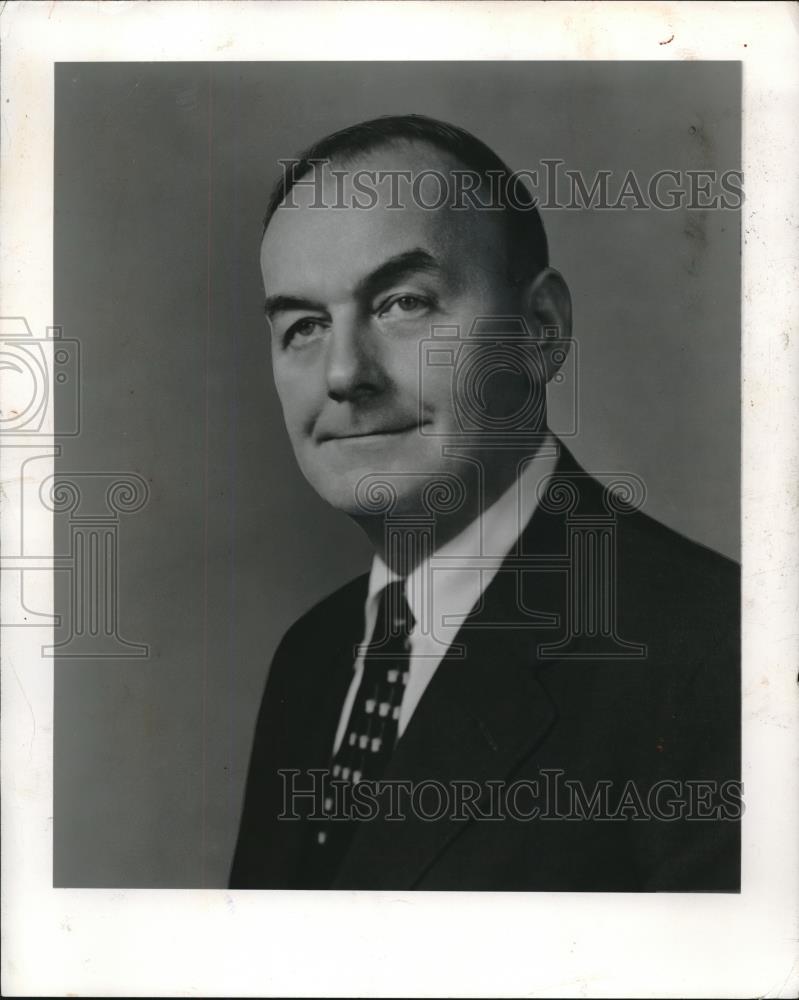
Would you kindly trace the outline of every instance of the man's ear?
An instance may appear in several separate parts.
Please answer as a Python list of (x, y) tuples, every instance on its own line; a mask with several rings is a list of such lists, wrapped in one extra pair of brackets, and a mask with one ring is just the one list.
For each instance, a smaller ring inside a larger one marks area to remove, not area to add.
[(567, 284), (559, 272), (548, 266), (536, 275), (524, 292), (525, 317), (533, 335), (540, 343), (548, 381), (555, 375), (564, 362), (571, 343), (572, 315), (571, 298)]

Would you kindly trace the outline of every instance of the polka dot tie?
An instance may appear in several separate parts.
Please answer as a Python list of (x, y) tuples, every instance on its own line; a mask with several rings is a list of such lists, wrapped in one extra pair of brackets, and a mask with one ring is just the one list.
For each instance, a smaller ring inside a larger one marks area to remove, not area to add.
[[(404, 594), (404, 581), (395, 581), (384, 588), (381, 594), (375, 629), (364, 659), (363, 672), (343, 738), (331, 764), (330, 775), (332, 781), (339, 784), (339, 795), (343, 783), (350, 786), (364, 780), (379, 781), (396, 744), (401, 705), (408, 677), (410, 638), (414, 620)], [(332, 879), (357, 828), (357, 820), (333, 818), (327, 822), (311, 822), (312, 847), (308, 873), (316, 886), (321, 887)], [(332, 787), (325, 795), (324, 811), (336, 815), (339, 798), (334, 798)]]

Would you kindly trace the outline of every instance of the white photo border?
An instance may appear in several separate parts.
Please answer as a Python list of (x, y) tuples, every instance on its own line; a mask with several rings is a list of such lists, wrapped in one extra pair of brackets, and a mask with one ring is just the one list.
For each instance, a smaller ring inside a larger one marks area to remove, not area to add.
[[(797, 918), (799, 914), (799, 832), (797, 570), (799, 231), (799, 9), (792, 3), (576, 3), (310, 2), (8, 3), (2, 13), (2, 114), (0, 316), (24, 316), (38, 338), (52, 325), (54, 63), (83, 61), (464, 60), (739, 60), (743, 63), (744, 165), (742, 339), (743, 769), (744, 805), (741, 894), (265, 892), (52, 889), (53, 659), (40, 656), (52, 633), (48, 627), (6, 628), (2, 636), (2, 991), (4, 995), (165, 996), (576, 996), (719, 997), (796, 995)], [(53, 609), (52, 572), (28, 573), (25, 600), (38, 609)], [(20, 513), (11, 490), (2, 493), (3, 552), (14, 554)], [(18, 604), (20, 579), (11, 562), (3, 566), (2, 610)], [(0, 484), (19, 476), (19, 448), (2, 448)], [(40, 513), (33, 530), (41, 551), (52, 551), (52, 521)], [(37, 446), (52, 449), (51, 424)]]

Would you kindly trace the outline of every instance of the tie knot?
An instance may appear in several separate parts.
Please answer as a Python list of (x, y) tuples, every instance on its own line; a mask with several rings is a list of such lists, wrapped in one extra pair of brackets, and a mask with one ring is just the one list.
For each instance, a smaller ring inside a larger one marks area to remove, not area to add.
[(385, 631), (389, 636), (408, 635), (414, 626), (415, 620), (405, 596), (405, 580), (395, 580), (384, 588), (380, 595), (381, 601), (378, 616), (385, 624)]

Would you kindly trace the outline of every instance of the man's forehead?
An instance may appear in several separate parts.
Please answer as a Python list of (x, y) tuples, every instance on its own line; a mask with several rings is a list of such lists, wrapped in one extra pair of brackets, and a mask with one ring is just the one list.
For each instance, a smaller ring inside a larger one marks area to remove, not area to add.
[[(437, 192), (435, 179), (428, 176), (418, 188), (422, 198), (413, 198), (413, 180), (397, 179), (398, 171), (417, 179), (425, 172), (438, 171), (450, 178), (453, 170), (462, 169), (454, 158), (425, 144), (409, 143), (375, 151), (340, 164), (334, 161), (301, 179), (308, 183), (297, 185), (270, 221), (261, 247), (261, 263), (265, 278), (283, 281), (286, 274), (317, 274), (322, 270), (332, 278), (335, 272), (363, 273), (380, 260), (414, 247), (424, 247), (443, 260), (454, 253), (476, 257), (505, 252), (497, 214), (470, 208), (455, 211), (449, 204), (432, 209)], [(364, 182), (364, 171), (373, 174)], [(382, 180), (373, 176), (383, 171)]]
[(448, 184), (454, 171), (461, 171), (466, 168), (451, 154), (423, 141), (398, 140), (361, 153), (331, 158), (328, 163), (315, 165), (291, 191), (291, 203), (306, 207), (313, 205), (322, 183), (329, 202), (333, 203), (336, 199), (350, 201), (358, 195), (362, 203), (365, 199), (363, 186), (365, 182), (373, 189), (381, 204), (396, 201), (399, 190), (406, 196), (402, 200), (403, 205), (408, 203), (413, 183), (419, 183), (424, 202), (432, 202), (437, 181), (431, 175), (436, 173), (446, 177)]

